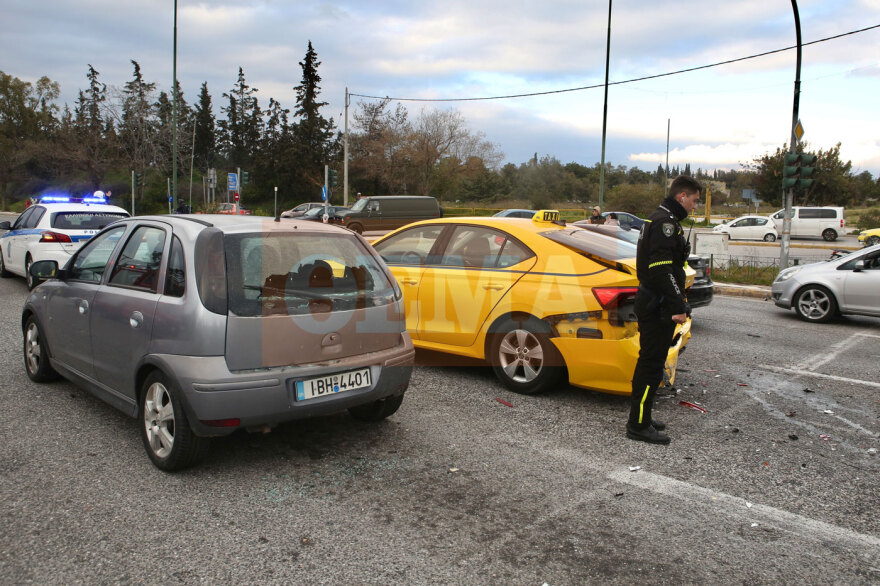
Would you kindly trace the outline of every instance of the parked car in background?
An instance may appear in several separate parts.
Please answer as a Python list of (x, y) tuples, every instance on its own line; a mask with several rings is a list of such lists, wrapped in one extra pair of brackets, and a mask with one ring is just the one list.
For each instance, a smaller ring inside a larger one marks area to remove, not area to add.
[[(373, 242), (374, 249), (383, 257), (403, 289), (407, 326), (416, 347), (488, 361), (500, 381), (511, 391), (528, 394), (554, 388), (562, 377), (575, 386), (623, 395), (631, 394), (632, 373), (639, 353), (639, 340), (633, 306), (638, 284), (635, 267), (636, 247), (628, 242), (560, 222), (558, 210), (538, 211), (530, 222), (519, 218), (467, 217), (423, 221), (397, 230)], [(667, 365), (670, 378), (674, 379), (678, 355), (690, 338), (690, 320), (678, 328), (681, 335), (669, 350)]]
[(427, 196), (396, 195), (398, 196), (365, 196), (358, 200), (342, 216), (341, 225), (361, 235), (364, 231), (387, 230), (393, 230), (416, 221), (421, 220), (442, 217), (442, 211), (436, 198)]
[(292, 218), (301, 216), (308, 211), (317, 207), (322, 207), (326, 204), (322, 202), (309, 202), (300, 204), (289, 210), (285, 211), (280, 214), (280, 218)]
[[(690, 254), (687, 261), (688, 265), (694, 272), (694, 278), (692, 283), (688, 288), (686, 292), (688, 303), (692, 308), (702, 307), (710, 304), (714, 296), (714, 283), (711, 278), (711, 268), (707, 259), (695, 254)], [(613, 237), (637, 245), (640, 232), (630, 229), (625, 229), (619, 226), (610, 226), (606, 224), (592, 224), (586, 219), (573, 224), (589, 231)]]
[(876, 229), (863, 230), (859, 233), (858, 237), (858, 241), (862, 243), (863, 246), (872, 246), (880, 243), (880, 228), (874, 228)]
[(771, 287), (772, 299), (778, 307), (795, 310), (799, 317), (810, 322), (826, 322), (841, 314), (854, 314), (880, 317), (880, 244), (827, 261), (790, 267), (779, 272)]
[(42, 260), (54, 260), (60, 267), (90, 238), (110, 223), (129, 217), (129, 213), (123, 208), (106, 204), (106, 198), (96, 197), (75, 198), (57, 195), (41, 199), (30, 206), (12, 223), (7, 221), (0, 223), (0, 229), (8, 230), (0, 236), (0, 276), (7, 277), (14, 275), (25, 277), (29, 290), (35, 286), (28, 269), (32, 263)]
[[(792, 212), (790, 236), (797, 238), (812, 237), (821, 237), (827, 241), (835, 241), (839, 235), (846, 233), (844, 211), (844, 207), (809, 207), (793, 206)], [(775, 225), (778, 232), (783, 231), (784, 210), (780, 210), (770, 216)]]
[(263, 217), (193, 216), (164, 215), (129, 218), (109, 226), (80, 249), (63, 269), (53, 260), (34, 263), (30, 270), (35, 279), (47, 279), (28, 297), (21, 316), (26, 372), (33, 381), (44, 382), (60, 374), (138, 420), (145, 449), (156, 467), (171, 471), (193, 464), (207, 448), (207, 437), (228, 435), (239, 429), (265, 432), (280, 423), (347, 410), (358, 420), (377, 421), (392, 415), (401, 404), (410, 379), (414, 350), (405, 326), (401, 292), (385, 264), (364, 239), (338, 227), (296, 220), (282, 222)]
[(771, 219), (765, 216), (744, 216), (713, 227), (713, 233), (728, 234), (731, 240), (762, 240), (768, 242), (773, 242), (777, 240), (778, 234), (776, 227)]
[(326, 211), (328, 218), (327, 223), (334, 224), (341, 224), (342, 216), (349, 208), (344, 206), (323, 206), (310, 209), (298, 218), (305, 221), (314, 221), (323, 222), (323, 217)]
[(222, 203), (218, 212), (218, 214), (227, 215), (251, 215), (251, 211), (243, 207), (238, 203)]
[(493, 217), (502, 217), (523, 218), (530, 219), (534, 216), (535, 212), (534, 210), (522, 209), (505, 209), (493, 214)]
[(640, 230), (645, 221), (645, 220), (627, 212), (620, 212), (608, 211), (600, 214), (601, 217), (607, 222), (609, 217), (612, 213), (616, 215), (620, 227), (630, 230)]

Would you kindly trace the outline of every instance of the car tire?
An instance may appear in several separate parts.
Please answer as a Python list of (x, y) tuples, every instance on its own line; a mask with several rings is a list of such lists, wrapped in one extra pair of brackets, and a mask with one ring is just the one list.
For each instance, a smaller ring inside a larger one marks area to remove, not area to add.
[(866, 239), (866, 246), (872, 246), (877, 244), (880, 243), (880, 236), (878, 236), (872, 235)]
[(358, 223), (353, 223), (348, 226), (350, 230), (358, 234), (362, 235), (364, 230), (362, 225)]
[(7, 270), (6, 271), (5, 262), (2, 254), (2, 250), (0, 250), (0, 277), (5, 278), (13, 277), (13, 273), (12, 273)]
[(32, 290), (39, 284), (36, 280), (30, 273), (30, 267), (33, 261), (28, 254), (25, 261), (25, 273), (26, 283), (29, 291)]
[(392, 396), (360, 406), (353, 407), (348, 410), (351, 416), (359, 420), (369, 422), (376, 422), (381, 421), (392, 415), (398, 410), (402, 403), (404, 394)]
[(164, 471), (174, 471), (183, 469), (193, 465), (206, 453), (210, 439), (197, 436), (193, 433), (186, 416), (177, 386), (160, 371), (154, 371), (147, 377), (142, 386), (140, 411), (142, 439), (148, 455), (155, 466)]
[(776, 235), (772, 234), (773, 233), (769, 233), (764, 236), (763, 240), (766, 242), (775, 242), (777, 238)]
[(837, 313), (837, 303), (832, 293), (824, 287), (816, 285), (810, 285), (799, 290), (795, 296), (794, 301), (794, 306), (797, 313), (801, 318), (809, 322), (822, 323), (827, 322), (834, 318)]
[(835, 241), (838, 237), (838, 233), (834, 230), (829, 228), (822, 232), (822, 236), (825, 241)]
[(40, 383), (58, 379), (59, 375), (51, 366), (49, 358), (49, 349), (44, 337), (40, 325), (32, 314), (27, 320), (25, 324), (23, 339), (23, 354), (27, 375), (32, 381)]
[(522, 320), (508, 320), (500, 325), (491, 337), (489, 360), (496, 375), (509, 390), (522, 394), (533, 394), (545, 391), (557, 383), (564, 371), (562, 358), (549, 336), (549, 329), (544, 323), (532, 318)]

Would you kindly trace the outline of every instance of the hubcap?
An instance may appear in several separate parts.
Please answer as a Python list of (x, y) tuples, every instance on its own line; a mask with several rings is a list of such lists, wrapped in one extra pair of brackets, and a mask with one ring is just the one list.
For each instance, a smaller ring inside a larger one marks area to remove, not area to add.
[(540, 373), (544, 363), (543, 350), (537, 337), (527, 330), (515, 329), (504, 335), (499, 348), (499, 362), (506, 375), (515, 382), (524, 383), (533, 381)]
[(155, 382), (148, 388), (144, 403), (144, 422), (146, 434), (150, 448), (157, 457), (162, 458), (167, 457), (173, 448), (175, 427), (174, 411), (170, 395), (163, 384)]
[(802, 295), (799, 303), (799, 307), (804, 315), (812, 319), (816, 319), (824, 317), (828, 312), (830, 308), (830, 300), (825, 294), (820, 291), (815, 290), (811, 290), (806, 292)]
[(25, 351), (27, 366), (30, 373), (33, 374), (37, 372), (39, 368), (41, 356), (41, 350), (38, 327), (32, 322), (28, 327), (26, 332)]

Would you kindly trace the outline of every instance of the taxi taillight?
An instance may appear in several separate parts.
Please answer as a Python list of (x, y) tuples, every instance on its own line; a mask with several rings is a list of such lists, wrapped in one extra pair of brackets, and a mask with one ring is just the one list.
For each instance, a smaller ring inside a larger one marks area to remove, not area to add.
[(623, 302), (630, 297), (634, 297), (638, 290), (638, 287), (595, 287), (592, 291), (597, 300), (604, 309), (616, 308)]
[(39, 242), (71, 243), (72, 242), (71, 238), (67, 235), (62, 233), (58, 233), (50, 231), (44, 231), (41, 235)]

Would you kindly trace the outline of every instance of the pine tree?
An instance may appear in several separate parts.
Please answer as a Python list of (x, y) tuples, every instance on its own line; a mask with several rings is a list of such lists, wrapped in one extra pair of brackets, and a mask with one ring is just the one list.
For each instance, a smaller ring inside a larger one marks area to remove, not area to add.
[(213, 167), (216, 155), (217, 145), (217, 132), (215, 118), (212, 109), (212, 100), (207, 86), (207, 82), (203, 82), (198, 102), (195, 107), (194, 117), (195, 121), (195, 151), (194, 155), (197, 168), (205, 170)]

